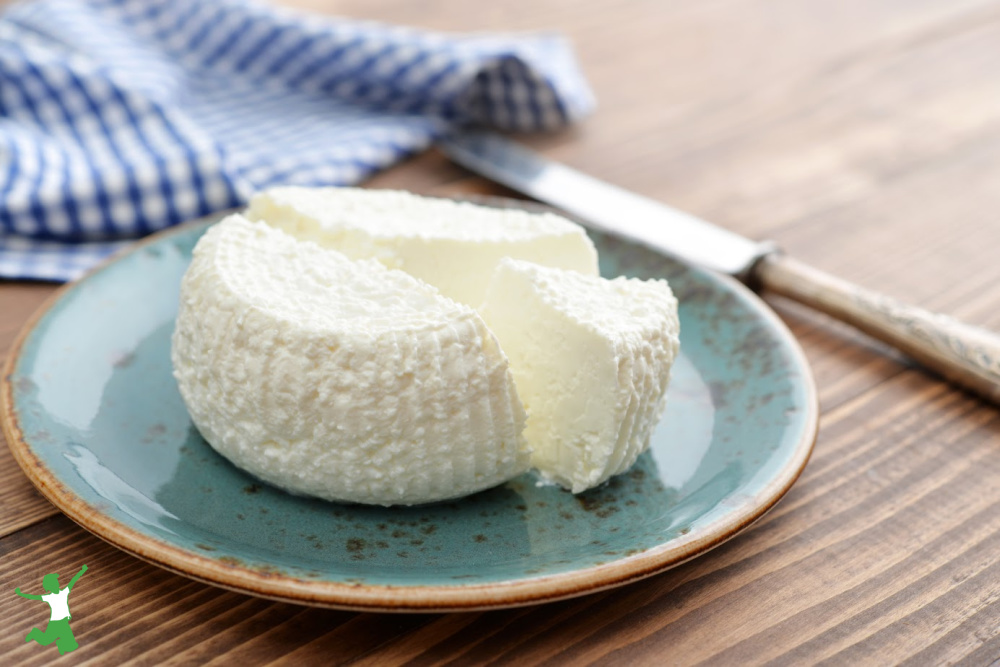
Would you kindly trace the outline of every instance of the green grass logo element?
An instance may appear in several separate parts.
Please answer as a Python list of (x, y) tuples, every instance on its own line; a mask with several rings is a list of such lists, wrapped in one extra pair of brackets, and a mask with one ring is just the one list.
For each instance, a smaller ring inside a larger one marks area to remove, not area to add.
[(14, 590), (16, 594), (27, 599), (44, 601), (50, 606), (50, 619), (44, 631), (34, 628), (24, 637), (26, 642), (34, 641), (43, 646), (55, 643), (60, 653), (65, 654), (76, 649), (78, 645), (69, 624), (71, 618), (68, 602), (68, 597), (71, 590), (76, 583), (87, 570), (87, 566), (83, 565), (81, 569), (69, 582), (65, 588), (59, 589), (59, 575), (55, 573), (48, 574), (43, 577), (42, 586), (47, 593), (40, 595), (23, 593), (19, 587)]

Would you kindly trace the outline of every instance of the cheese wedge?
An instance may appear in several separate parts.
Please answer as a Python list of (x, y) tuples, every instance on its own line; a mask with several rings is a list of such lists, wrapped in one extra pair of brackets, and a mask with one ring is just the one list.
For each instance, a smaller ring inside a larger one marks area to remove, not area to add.
[(253, 196), (246, 214), (251, 220), (262, 220), (299, 238), (313, 240), (325, 247), (335, 249), (353, 258), (376, 258), (390, 268), (397, 268), (440, 289), (444, 295), (475, 308), (481, 304), (496, 264), (506, 256), (597, 276), (597, 251), (581, 226), (549, 213), (536, 214), (517, 209), (501, 209), (444, 199), (421, 197), (407, 192), (345, 188), (275, 187)]
[(499, 262), (480, 312), (510, 360), (513, 376), (530, 417), (524, 434), (532, 451), (532, 463), (543, 475), (577, 493), (601, 484), (612, 476), (627, 470), (648, 446), (649, 437), (663, 411), (670, 370), (679, 349), (679, 326), (676, 300), (665, 281), (618, 278), (610, 280), (508, 259)]
[(476, 311), (440, 295), (436, 289), (372, 260), (354, 261), (337, 252), (295, 239), (278, 229), (233, 215), (209, 230), (196, 246), (192, 263), (184, 278), (172, 350), (175, 377), (194, 423), (211, 446), (241, 468), (266, 481), (293, 492), (333, 500), (385, 505), (423, 503), (466, 495), (495, 485), (526, 471), (530, 459), (522, 435), (526, 417), (504, 354)]

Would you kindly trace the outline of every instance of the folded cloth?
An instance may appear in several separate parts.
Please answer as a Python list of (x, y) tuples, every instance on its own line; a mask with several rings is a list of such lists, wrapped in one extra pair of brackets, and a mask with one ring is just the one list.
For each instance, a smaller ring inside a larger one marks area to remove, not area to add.
[(254, 191), (274, 184), (349, 185), (427, 146), (456, 124), (483, 124), (516, 131), (551, 129), (567, 123), (592, 109), (593, 99), (565, 41), (556, 35), (446, 35), (353, 20), (321, 18), (237, 0), (39, 0), (10, 7), (0, 19), (0, 277), (62, 281), (75, 278), (129, 240), (211, 212), (243, 204)]

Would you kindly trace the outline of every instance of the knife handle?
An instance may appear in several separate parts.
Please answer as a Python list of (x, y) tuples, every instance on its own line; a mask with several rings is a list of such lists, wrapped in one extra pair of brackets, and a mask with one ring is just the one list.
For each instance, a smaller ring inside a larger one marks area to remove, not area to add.
[(989, 331), (965, 324), (953, 318), (914, 307), (825, 273), (779, 253), (774, 253), (761, 259), (754, 269), (754, 276), (762, 289), (790, 298), (852, 325), (873, 337), (894, 346), (926, 367), (954, 383), (995, 403), (1000, 403), (1000, 336)]

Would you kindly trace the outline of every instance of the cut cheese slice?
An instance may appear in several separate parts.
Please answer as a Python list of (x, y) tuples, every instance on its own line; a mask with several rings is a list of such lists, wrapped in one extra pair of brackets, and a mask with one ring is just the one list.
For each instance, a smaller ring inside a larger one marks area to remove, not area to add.
[(376, 258), (388, 267), (400, 269), (440, 289), (444, 295), (473, 307), (480, 306), (496, 264), (505, 256), (597, 276), (597, 249), (580, 226), (553, 214), (479, 206), (453, 200), (422, 197), (407, 192), (342, 188), (275, 187), (253, 196), (246, 214), (249, 219), (265, 221), (300, 238), (313, 240), (325, 247), (336, 249), (352, 258)]
[(524, 434), (532, 451), (532, 463), (542, 474), (577, 493), (593, 487), (628, 469), (648, 446), (649, 437), (661, 415), (671, 367), (679, 349), (679, 326), (676, 300), (665, 281), (618, 278), (610, 280), (508, 259), (499, 263), (480, 312), (510, 360), (519, 394), (524, 401), (530, 418)]
[(436, 289), (372, 260), (356, 261), (308, 242), (302, 242), (277, 229), (232, 215), (208, 231), (196, 246), (192, 263), (183, 280), (180, 308), (172, 344), (172, 359), (180, 392), (199, 431), (214, 448), (242, 469), (289, 491), (333, 500), (386, 505), (423, 503), (470, 494), (508, 480), (528, 469), (528, 452), (521, 435), (526, 419), (502, 350), (475, 310), (441, 296)]

